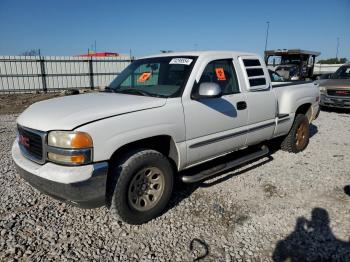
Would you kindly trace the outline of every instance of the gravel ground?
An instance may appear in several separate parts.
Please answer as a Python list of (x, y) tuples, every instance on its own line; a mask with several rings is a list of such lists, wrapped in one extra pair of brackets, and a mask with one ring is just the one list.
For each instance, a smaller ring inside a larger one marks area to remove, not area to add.
[(0, 115), (0, 196), (0, 261), (15, 260), (70, 261), (74, 260), (129, 261), (192, 261), (198, 259), (202, 261), (281, 261), (289, 257), (297, 261), (350, 261), (350, 196), (349, 192), (350, 178), (350, 114), (338, 112), (323, 112), (311, 127), (312, 135), (308, 148), (303, 152), (296, 155), (278, 151), (269, 158), (265, 158), (202, 184), (187, 186), (179, 184), (168, 209), (163, 215), (141, 226), (130, 226), (110, 217), (106, 208), (84, 210), (61, 203), (37, 192), (19, 178), (12, 163), (10, 151), (11, 144), (15, 137), (15, 115)]

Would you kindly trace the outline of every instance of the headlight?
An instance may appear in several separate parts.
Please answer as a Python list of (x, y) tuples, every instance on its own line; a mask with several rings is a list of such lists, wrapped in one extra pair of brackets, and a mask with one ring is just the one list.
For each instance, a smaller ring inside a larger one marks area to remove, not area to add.
[(326, 90), (325, 86), (319, 86), (320, 93), (325, 93), (326, 91)]
[(49, 133), (48, 138), (48, 145), (51, 146), (65, 148), (71, 149), (74, 148), (91, 148), (93, 147), (93, 143), (91, 137), (86, 133), (82, 132), (60, 131), (53, 131)]
[(47, 149), (48, 153), (48, 159), (54, 162), (65, 164), (73, 165), (86, 164), (92, 162), (92, 157), (93, 143), (92, 139), (89, 134), (83, 132), (63, 131), (51, 131), (48, 136), (48, 145)]

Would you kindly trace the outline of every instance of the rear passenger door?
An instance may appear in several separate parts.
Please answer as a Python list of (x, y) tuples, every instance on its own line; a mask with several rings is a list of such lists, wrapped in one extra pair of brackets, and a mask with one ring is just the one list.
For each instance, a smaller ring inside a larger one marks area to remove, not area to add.
[(247, 106), (249, 110), (249, 114), (247, 122), (248, 133), (247, 140), (247, 145), (255, 144), (270, 138), (272, 137), (276, 121), (277, 100), (271, 86), (269, 74), (264, 62), (261, 58), (254, 56), (242, 56), (238, 58), (243, 72), (247, 94), (246, 92)]

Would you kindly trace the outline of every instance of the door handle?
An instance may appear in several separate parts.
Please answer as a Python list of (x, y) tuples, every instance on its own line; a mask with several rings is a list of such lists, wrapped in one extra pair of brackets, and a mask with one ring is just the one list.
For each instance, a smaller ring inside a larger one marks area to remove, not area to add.
[(238, 102), (237, 103), (237, 110), (243, 110), (247, 108), (247, 103), (244, 101), (240, 101)]

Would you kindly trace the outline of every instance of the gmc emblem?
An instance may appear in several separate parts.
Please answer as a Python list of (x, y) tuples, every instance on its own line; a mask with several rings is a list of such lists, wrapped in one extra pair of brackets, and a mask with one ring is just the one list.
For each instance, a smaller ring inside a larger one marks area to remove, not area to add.
[(25, 137), (22, 135), (20, 135), (19, 138), (19, 143), (28, 148), (30, 147), (29, 140), (29, 138)]

